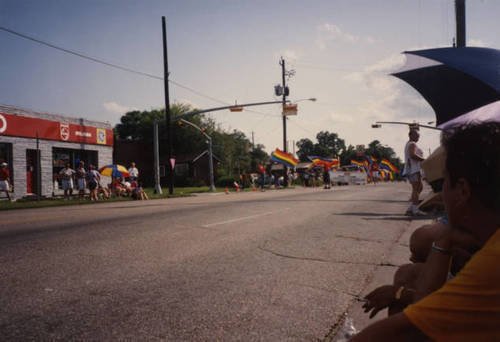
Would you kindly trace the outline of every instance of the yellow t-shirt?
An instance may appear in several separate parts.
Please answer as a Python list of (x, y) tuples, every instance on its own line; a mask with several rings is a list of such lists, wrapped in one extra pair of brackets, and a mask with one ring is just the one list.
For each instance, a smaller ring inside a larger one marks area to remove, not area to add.
[(500, 228), (487, 242), (483, 248), (477, 252), (455, 278), (448, 282), (441, 288), (414, 304), (407, 307), (403, 312), (417, 328), (434, 341), (444, 341), (449, 342), (462, 341), (467, 342), (500, 341)]

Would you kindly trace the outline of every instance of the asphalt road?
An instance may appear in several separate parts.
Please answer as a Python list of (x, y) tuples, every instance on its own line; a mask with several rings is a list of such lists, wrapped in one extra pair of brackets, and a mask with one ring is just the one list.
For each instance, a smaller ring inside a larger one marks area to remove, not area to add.
[(174, 199), (10, 211), (0, 213), (0, 340), (84, 340), (89, 341), (134, 340), (199, 341), (305, 341), (326, 339), (341, 316), (355, 300), (353, 296), (363, 291), (376, 267), (384, 263), (384, 257), (395, 245), (411, 222), (403, 215), (409, 195), (409, 184), (395, 184), (337, 187), (331, 190), (303, 189), (210, 195)]

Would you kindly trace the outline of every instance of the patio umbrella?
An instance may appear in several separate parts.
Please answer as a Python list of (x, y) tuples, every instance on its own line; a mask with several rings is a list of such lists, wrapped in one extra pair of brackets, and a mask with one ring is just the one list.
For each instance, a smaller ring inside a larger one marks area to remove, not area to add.
[(440, 125), (459, 116), (496, 101), (500, 100), (500, 50), (488, 48), (470, 47), (462, 47), (460, 48), (440, 48), (406, 52), (407, 62), (403, 69), (392, 74), (408, 83), (422, 95), (435, 111), (437, 125)]
[(485, 106), (479, 108), (472, 111), (459, 116), (438, 126), (438, 128), (445, 130), (452, 128), (457, 125), (472, 124), (476, 124), (484, 122), (500, 122), (500, 101), (496, 101)]
[(128, 177), (130, 176), (127, 169), (123, 166), (118, 164), (111, 164), (103, 167), (99, 169), (99, 173), (104, 176), (122, 178)]

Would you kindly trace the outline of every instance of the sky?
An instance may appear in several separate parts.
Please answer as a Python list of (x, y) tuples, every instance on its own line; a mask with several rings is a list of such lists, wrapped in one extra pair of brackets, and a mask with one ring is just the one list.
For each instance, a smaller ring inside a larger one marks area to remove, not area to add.
[[(319, 131), (335, 132), (350, 145), (366, 145), (375, 139), (393, 148), (401, 158), (408, 134), (407, 126), (385, 125), (377, 129), (370, 128), (375, 121), (398, 121), (427, 123), (435, 120), (433, 110), (412, 87), (389, 74), (401, 68), (405, 60), (403, 51), (450, 46), (455, 33), (454, 0), (287, 0), (136, 0), (0, 0), (0, 26), (94, 58), (159, 77), (163, 77), (163, 61), (161, 16), (166, 18), (171, 103), (185, 103), (201, 110), (231, 104), (280, 100), (274, 94), (274, 85), (281, 83), (280, 57), (285, 58), (286, 68), (296, 72), (288, 81), (291, 101), (298, 101), (298, 115), (287, 119), (287, 139), (293, 152), (293, 143), (303, 138), (314, 140)], [(109, 122), (114, 126), (127, 111), (165, 108), (163, 80), (119, 70), (65, 53), (0, 30), (0, 103), (34, 110)], [(280, 105), (266, 105), (235, 113), (223, 110), (208, 115), (226, 130), (240, 130), (270, 151), (283, 147), (283, 127)], [(467, 0), (466, 5), (467, 45), (500, 48), (499, 0)], [(419, 145), (426, 155), (439, 145), (439, 131), (422, 129)], [(315, 97), (317, 102), (300, 100)]]

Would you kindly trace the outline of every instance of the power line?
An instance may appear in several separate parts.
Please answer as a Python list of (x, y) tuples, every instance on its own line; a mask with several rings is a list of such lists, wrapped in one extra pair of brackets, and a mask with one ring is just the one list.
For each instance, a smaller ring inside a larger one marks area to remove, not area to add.
[(103, 61), (93, 57), (87, 56), (81, 53), (67, 49), (59, 47), (50, 43), (28, 36), (18, 32), (14, 31), (0, 25), (0, 30), (2, 30), (25, 39), (30, 40), (35, 42), (55, 49), (61, 51), (95, 62), (125, 71), (141, 75), (155, 79), (159, 80), (163, 80), (163, 77), (161, 77), (147, 73), (135, 70), (121, 66), (111, 63)]
[[(68, 49), (60, 47), (48, 42), (26, 35), (2, 26), (0, 26), (0, 30), (4, 31), (25, 39), (38, 43), (63, 52), (85, 59), (104, 65), (128, 72), (140, 75), (154, 79), (163, 81), (165, 79), (163, 77), (125, 67), (112, 63), (108, 62)], [(209, 99), (213, 101), (221, 104), (230, 105), (230, 103), (223, 101), (202, 93), (194, 89), (187, 86), (181, 84), (169, 78), (169, 83), (189, 91), (199, 96)], [(255, 113), (266, 116), (276, 116), (278, 115), (269, 114), (260, 112), (253, 110), (247, 110), (247, 111)]]

